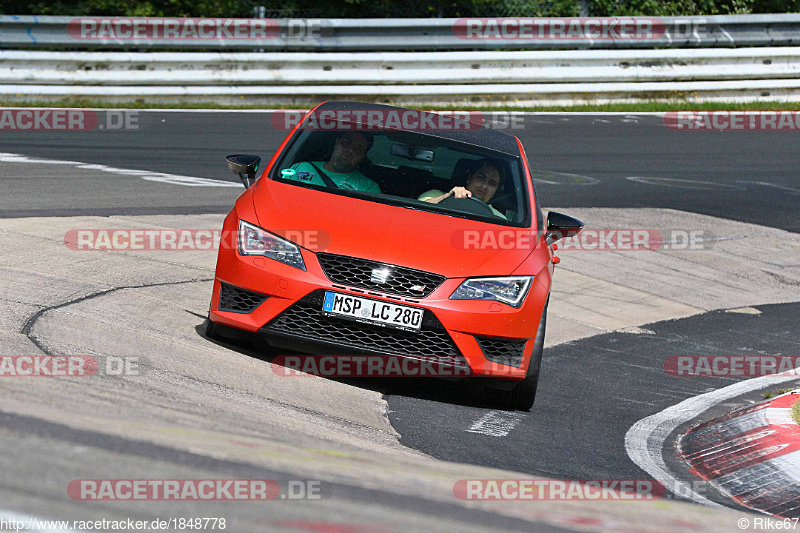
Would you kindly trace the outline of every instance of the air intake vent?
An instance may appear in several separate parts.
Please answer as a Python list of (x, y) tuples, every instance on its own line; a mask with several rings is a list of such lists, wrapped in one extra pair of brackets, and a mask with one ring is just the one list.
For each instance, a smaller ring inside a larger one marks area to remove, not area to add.
[(507, 339), (475, 336), (477, 341), (486, 358), (490, 361), (506, 365), (517, 367), (521, 366), (524, 349), (527, 340)]
[(223, 311), (248, 314), (254, 311), (259, 305), (265, 301), (268, 297), (263, 295), (242, 289), (221, 282), (219, 302), (219, 310)]

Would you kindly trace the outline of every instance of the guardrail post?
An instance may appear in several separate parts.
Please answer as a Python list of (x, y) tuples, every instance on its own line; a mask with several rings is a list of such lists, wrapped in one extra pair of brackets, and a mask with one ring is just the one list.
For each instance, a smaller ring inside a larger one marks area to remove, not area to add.
[[(254, 18), (262, 19), (266, 18), (266, 7), (262, 5), (263, 6), (254, 6), (253, 11), (254, 9)], [(259, 53), (264, 53), (266, 49), (260, 48), (262, 49), (257, 49), (252, 51)]]

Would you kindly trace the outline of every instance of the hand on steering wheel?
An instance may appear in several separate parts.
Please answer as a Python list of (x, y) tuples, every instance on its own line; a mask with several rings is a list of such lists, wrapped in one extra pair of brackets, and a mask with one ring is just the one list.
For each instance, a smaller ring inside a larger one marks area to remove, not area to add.
[(470, 191), (464, 187), (456, 186), (448, 193), (448, 197), (461, 199), (466, 198), (472, 199), (483, 205), (488, 205), (482, 199), (476, 196)]
[(468, 198), (472, 197), (472, 193), (464, 187), (456, 186), (451, 189), (448, 194), (449, 197), (462, 198)]
[[(443, 207), (459, 211), (486, 216), (487, 215), (494, 215), (494, 213), (489, 205), (479, 198), (466, 191), (467, 194), (459, 197), (456, 192), (440, 201), (439, 205)], [(457, 189), (464, 189), (462, 188), (454, 188)]]

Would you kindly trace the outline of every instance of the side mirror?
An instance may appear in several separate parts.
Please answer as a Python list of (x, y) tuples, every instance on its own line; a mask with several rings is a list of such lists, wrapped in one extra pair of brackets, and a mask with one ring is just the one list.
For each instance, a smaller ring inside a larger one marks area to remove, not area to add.
[(233, 173), (239, 176), (246, 188), (252, 186), (255, 181), (255, 175), (261, 160), (260, 156), (250, 155), (229, 155), (226, 159), (229, 170)]
[(563, 238), (568, 238), (576, 235), (583, 229), (584, 223), (572, 217), (556, 212), (549, 212), (547, 220), (546, 241), (548, 246)]

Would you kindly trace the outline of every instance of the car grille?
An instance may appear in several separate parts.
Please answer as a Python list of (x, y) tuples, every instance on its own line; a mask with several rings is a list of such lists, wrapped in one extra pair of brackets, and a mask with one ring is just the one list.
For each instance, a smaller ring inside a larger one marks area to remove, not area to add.
[[(370, 260), (324, 253), (318, 253), (317, 257), (326, 276), (333, 282), (377, 291), (384, 293), (419, 298), (429, 296), (446, 278), (440, 275), (404, 267), (392, 265)], [(372, 270), (384, 268), (390, 271), (385, 283), (381, 283), (372, 279)]]
[(220, 311), (234, 312), (239, 313), (251, 313), (262, 303), (269, 297), (249, 291), (224, 283), (220, 283), (220, 294), (218, 307)]
[(475, 336), (477, 341), (486, 358), (491, 361), (498, 363), (516, 367), (521, 366), (524, 349), (527, 340), (507, 339)]
[(325, 290), (320, 289), (313, 292), (297, 302), (267, 324), (261, 331), (285, 334), (317, 341), (334, 343), (352, 350), (356, 353), (361, 351), (402, 356), (421, 356), (437, 358), (443, 363), (469, 368), (467, 363), (443, 326), (431, 311), (425, 309), (421, 329), (417, 332), (413, 332), (358, 322), (325, 315), (322, 311)]

